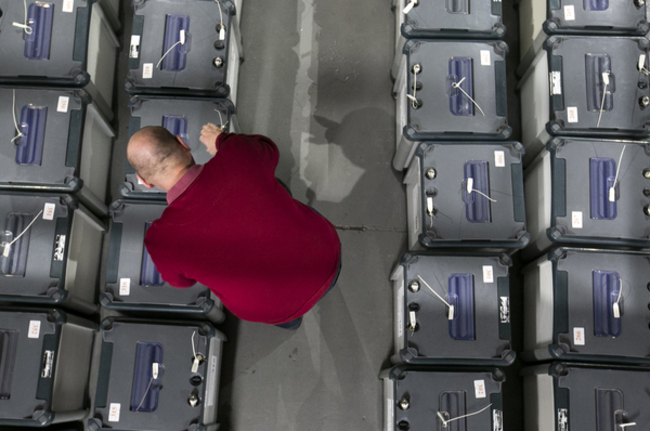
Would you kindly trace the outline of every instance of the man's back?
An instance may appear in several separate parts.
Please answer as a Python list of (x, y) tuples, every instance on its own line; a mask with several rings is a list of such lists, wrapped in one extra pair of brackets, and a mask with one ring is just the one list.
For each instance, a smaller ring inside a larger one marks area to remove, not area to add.
[(239, 317), (247, 320), (275, 324), (293, 320), (308, 311), (326, 291), (336, 274), (340, 257), (340, 243), (334, 227), (314, 210), (294, 200), (275, 178), (274, 172), (278, 162), (278, 150), (273, 142), (261, 136), (221, 134), (217, 140), (217, 153), (184, 192), (174, 200), (147, 232), (145, 243), (163, 278), (171, 284), (180, 287), (189, 287), (196, 281), (210, 287), (229, 310)]

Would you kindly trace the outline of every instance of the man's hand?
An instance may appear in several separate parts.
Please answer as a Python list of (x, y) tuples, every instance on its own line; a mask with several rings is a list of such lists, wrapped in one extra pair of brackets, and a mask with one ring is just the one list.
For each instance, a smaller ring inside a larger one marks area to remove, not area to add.
[(211, 123), (207, 123), (209, 124), (204, 125), (201, 131), (200, 141), (205, 145), (208, 153), (214, 156), (217, 152), (216, 145), (216, 140), (219, 135), (223, 132), (219, 127)]

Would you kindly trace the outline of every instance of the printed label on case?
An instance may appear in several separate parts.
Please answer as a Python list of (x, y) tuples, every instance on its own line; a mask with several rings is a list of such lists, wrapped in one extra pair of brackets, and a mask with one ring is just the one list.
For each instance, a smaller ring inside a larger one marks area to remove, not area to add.
[(119, 422), (121, 405), (120, 403), (110, 403), (108, 421), (111, 422)]
[(561, 95), (562, 93), (561, 82), (561, 72), (557, 71), (554, 71), (549, 74), (550, 88), (550, 92), (551, 96), (556, 95)]
[(574, 21), (575, 19), (575, 7), (572, 5), (566, 5), (568, 6), (564, 6), (564, 17), (565, 21)]
[(143, 79), (151, 79), (153, 76), (153, 63), (145, 63), (143, 66)]
[(62, 8), (62, 12), (71, 13), (74, 11), (74, 0), (64, 0), (63, 3)]
[(486, 283), (493, 283), (494, 281), (493, 266), (491, 265), (485, 265), (482, 267), (483, 275), (483, 282)]
[(500, 150), (494, 152), (495, 158), (495, 166), (498, 167), (505, 167), (505, 152)]
[(491, 64), (491, 58), (490, 51), (488, 50), (480, 50), (480, 57), (481, 65), (484, 66), (490, 66)]
[(120, 296), (129, 296), (130, 294), (130, 278), (121, 278), (120, 280), (119, 293)]
[(41, 217), (45, 220), (53, 220), (55, 211), (56, 205), (52, 203), (45, 203), (43, 211), (43, 216)]
[(567, 110), (567, 121), (570, 123), (576, 123), (579, 121), (578, 118), (578, 111), (577, 107), (568, 107)]
[(474, 382), (475, 392), (475, 396), (477, 399), (482, 398), (486, 398), (485, 380), (475, 380)]
[(40, 331), (41, 321), (37, 320), (30, 320), (29, 325), (28, 334), (28, 338), (34, 339), (38, 339), (40, 334)]
[(575, 327), (574, 329), (573, 327), (574, 337), (574, 345), (579, 346), (584, 346), (585, 344), (585, 332), (584, 328)]
[(576, 229), (582, 229), (583, 227), (583, 215), (582, 211), (573, 211), (572, 214), (572, 227)]
[(131, 41), (129, 53), (129, 57), (135, 59), (139, 58), (140, 45), (140, 41), (141, 37), (138, 35), (132, 35), (131, 37)]
[(69, 101), (69, 97), (65, 96), (59, 96), (57, 106), (57, 112), (63, 113), (67, 113), (68, 111)]

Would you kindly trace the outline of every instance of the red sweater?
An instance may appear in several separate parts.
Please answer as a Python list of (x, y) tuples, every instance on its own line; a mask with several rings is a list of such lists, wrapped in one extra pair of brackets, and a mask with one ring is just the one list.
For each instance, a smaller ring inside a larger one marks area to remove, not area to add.
[(189, 287), (198, 282), (209, 287), (231, 312), (244, 320), (274, 324), (285, 323), (305, 314), (320, 299), (332, 282), (337, 270), (340, 257), (340, 242), (334, 226), (310, 208), (292, 198), (273, 175), (279, 160), (278, 147), (269, 139), (262, 136), (227, 134), (222, 132), (216, 142), (218, 152), (205, 166), (194, 182), (166, 208), (161, 217), (147, 231), (145, 244), (162, 278), (172, 286)]

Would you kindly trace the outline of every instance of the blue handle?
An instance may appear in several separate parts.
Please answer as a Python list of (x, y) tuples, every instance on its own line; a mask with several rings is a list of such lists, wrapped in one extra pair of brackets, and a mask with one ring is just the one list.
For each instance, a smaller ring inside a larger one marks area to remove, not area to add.
[(480, 192), (487, 196), (490, 196), (489, 180), (488, 161), (467, 161), (464, 166), (464, 172), (463, 193), (466, 209), (466, 217), (469, 222), (476, 223), (486, 223), (491, 222), (491, 212), (490, 201), (484, 196), (474, 191), (468, 193), (467, 184), (471, 177), (473, 184), (472, 189)]
[(47, 113), (47, 107), (41, 106), (26, 105), (21, 109), (20, 130), (23, 135), (17, 142), (15, 162), (20, 165), (39, 166), (41, 165)]
[(608, 9), (609, 7), (609, 0), (584, 0), (584, 9), (587, 11), (604, 11)]
[[(11, 246), (9, 254), (7, 257), (2, 256), (2, 250), (0, 250), (0, 272), (5, 275), (25, 277), (30, 237), (30, 230), (28, 230)], [(13, 212), (7, 215), (5, 221), (4, 230), (12, 233), (12, 240), (18, 236), (27, 226), (33, 220), (34, 214)]]
[(452, 88), (454, 83), (463, 82), (458, 86), (463, 89), (469, 96), (473, 98), (472, 57), (455, 57), (449, 60), (449, 73), (448, 80), (450, 96), (449, 95), (450, 112), (456, 116), (474, 116), (474, 106), (470, 99), (457, 88)]
[(591, 218), (598, 220), (614, 220), (617, 215), (617, 210), (616, 201), (612, 202), (609, 199), (609, 191), (614, 185), (614, 181), (616, 173), (616, 165), (614, 160), (610, 158), (605, 158), (595, 157), (590, 159), (590, 198)]
[(25, 33), (25, 43), (24, 54), (27, 59), (48, 60), (50, 53), (53, 14), (54, 6), (52, 3), (47, 3), (39, 1), (30, 4), (28, 9), (27, 24), (32, 30), (31, 34)]
[(176, 136), (180, 136), (183, 141), (188, 145), (187, 122), (187, 118), (182, 115), (165, 115), (163, 118), (163, 127), (169, 131), (172, 135)]
[[(168, 14), (166, 20), (165, 37), (163, 51), (163, 55), (174, 46), (164, 59), (160, 69), (167, 71), (181, 71), (185, 69), (188, 43), (190, 21), (189, 16), (178, 14)], [(185, 44), (180, 44), (180, 31), (185, 30)]]
[[(161, 286), (165, 284), (165, 283), (152, 260), (145, 246), (144, 249), (142, 262), (141, 279), (141, 285), (146, 286)], [(147, 231), (153, 222), (147, 222), (145, 226), (145, 233)]]
[(158, 343), (144, 342), (137, 342), (136, 363), (134, 373), (131, 403), (131, 410), (141, 412), (152, 412), (157, 409), (160, 386), (161, 375), (159, 374), (157, 379), (153, 379), (153, 364), (156, 363), (162, 365), (163, 349), (162, 345)]
[(472, 274), (452, 274), (448, 280), (449, 303), (455, 307), (453, 319), (449, 321), (449, 333), (452, 339), (457, 340), (475, 340), (474, 307), (474, 279)]
[(602, 337), (618, 337), (621, 333), (621, 318), (614, 317), (614, 305), (618, 298), (621, 287), (620, 278), (617, 272), (597, 270), (593, 272), (594, 312), (594, 335)]

